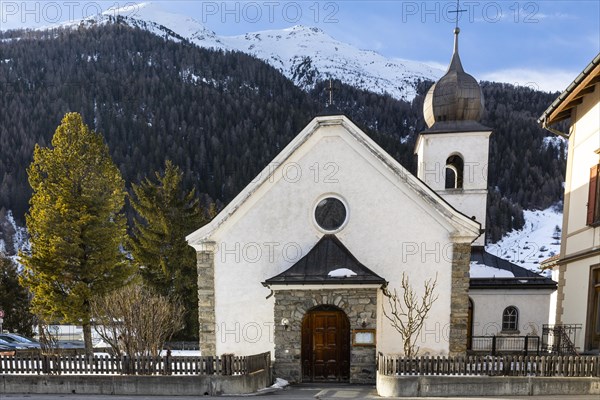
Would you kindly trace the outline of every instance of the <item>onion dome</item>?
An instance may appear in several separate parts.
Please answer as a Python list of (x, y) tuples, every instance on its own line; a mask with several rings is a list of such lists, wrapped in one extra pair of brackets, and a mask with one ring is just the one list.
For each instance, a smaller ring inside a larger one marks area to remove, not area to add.
[(432, 128), (434, 124), (452, 126), (459, 130), (461, 126), (482, 126), (478, 124), (484, 112), (484, 101), (480, 86), (475, 78), (464, 71), (458, 52), (458, 35), (461, 30), (457, 27), (454, 31), (454, 51), (450, 65), (445, 75), (429, 89), (424, 102), (424, 116), (428, 127)]

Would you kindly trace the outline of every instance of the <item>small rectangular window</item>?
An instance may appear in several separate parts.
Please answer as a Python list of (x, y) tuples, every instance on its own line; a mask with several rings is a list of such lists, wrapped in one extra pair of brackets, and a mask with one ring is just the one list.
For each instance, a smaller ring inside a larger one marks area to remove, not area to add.
[(590, 171), (589, 192), (588, 196), (587, 215), (587, 225), (594, 226), (600, 226), (600, 164), (599, 164), (592, 167)]

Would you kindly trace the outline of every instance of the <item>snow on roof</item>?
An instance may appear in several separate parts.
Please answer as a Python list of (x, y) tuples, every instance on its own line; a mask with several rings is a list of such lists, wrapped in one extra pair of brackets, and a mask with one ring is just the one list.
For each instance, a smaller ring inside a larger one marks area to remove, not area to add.
[(470, 262), (470, 278), (493, 278), (491, 277), (499, 278), (512, 278), (516, 276), (509, 271), (485, 265), (480, 264), (474, 261)]
[(340, 269), (333, 270), (328, 273), (328, 277), (342, 278), (356, 276), (357, 274), (353, 271), (347, 268), (338, 268)]

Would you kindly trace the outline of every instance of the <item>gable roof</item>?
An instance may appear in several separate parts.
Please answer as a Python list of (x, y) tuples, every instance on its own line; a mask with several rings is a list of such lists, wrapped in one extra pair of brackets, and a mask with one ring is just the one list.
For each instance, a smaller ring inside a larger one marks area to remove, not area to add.
[[(324, 235), (306, 255), (285, 271), (265, 281), (263, 285), (267, 286), (276, 285), (300, 284), (386, 284), (385, 279), (381, 277), (359, 262), (356, 258), (342, 243), (335, 235)], [(335, 272), (341, 269), (347, 269), (356, 274), (351, 276), (337, 277)]]
[[(304, 146), (311, 137), (318, 135), (321, 129), (330, 126), (340, 126), (344, 128), (342, 136), (347, 140), (353, 142), (376, 158), (398, 185), (404, 185), (424, 199), (439, 221), (444, 223), (452, 236), (459, 240), (471, 242), (481, 234), (481, 224), (473, 220), (453, 207), (434, 191), (402, 166), (370, 138), (348, 118), (343, 115), (326, 115), (316, 117), (276, 156), (274, 160), (223, 209), (212, 221), (186, 237), (188, 244), (194, 247), (199, 251), (204, 249), (204, 244), (212, 241), (211, 238), (217, 230), (222, 229), (234, 215), (243, 214), (246, 206), (262, 187), (266, 187), (276, 181), (270, 178), (284, 167), (291, 157)], [(276, 164), (280, 168), (272, 168)]]
[(470, 278), (470, 289), (512, 289), (523, 288), (556, 289), (557, 283), (551, 279), (543, 276), (489, 253), (482, 247), (472, 247), (471, 252), (471, 264), (477, 264), (486, 266), (509, 272), (514, 277), (504, 277), (500, 278), (492, 277)]
[[(570, 118), (572, 109), (576, 106), (581, 103), (583, 96), (594, 91), (594, 85), (600, 82), (600, 52), (584, 69), (575, 79), (544, 112), (537, 122), (544, 128), (547, 129), (552, 125), (565, 119)], [(567, 136), (570, 134), (563, 134)]]

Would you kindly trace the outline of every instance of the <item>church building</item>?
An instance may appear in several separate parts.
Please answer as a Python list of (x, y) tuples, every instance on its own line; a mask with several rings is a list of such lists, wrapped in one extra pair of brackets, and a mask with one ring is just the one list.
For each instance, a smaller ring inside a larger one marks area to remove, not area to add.
[[(403, 353), (402, 338), (382, 312), (390, 309), (386, 294), (401, 289), (403, 273), (420, 296), (426, 281), (435, 282), (435, 299), (416, 344), (421, 355), (465, 355), (472, 334), (473, 308), (469, 295), (471, 263), (497, 263), (497, 259), (483, 251), (487, 193), (488, 142), (492, 130), (480, 124), (484, 99), (476, 79), (464, 72), (458, 53), (458, 28), (449, 71), (429, 90), (423, 110), (429, 128), (420, 134), (415, 151), (420, 161), (417, 176), (412, 175), (343, 114), (325, 115), (315, 117), (251, 183), (210, 222), (186, 238), (198, 253), (200, 344), (203, 355), (233, 353), (241, 355), (272, 351), (274, 374), (293, 382), (330, 381), (373, 383), (376, 375), (376, 353)], [(512, 282), (527, 280), (513, 277)]]

